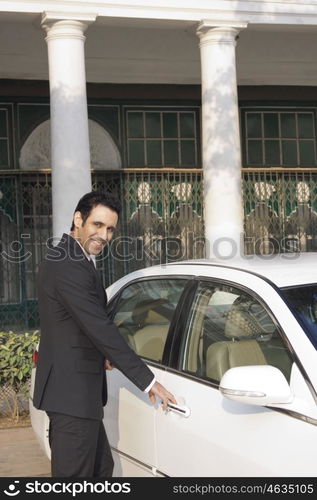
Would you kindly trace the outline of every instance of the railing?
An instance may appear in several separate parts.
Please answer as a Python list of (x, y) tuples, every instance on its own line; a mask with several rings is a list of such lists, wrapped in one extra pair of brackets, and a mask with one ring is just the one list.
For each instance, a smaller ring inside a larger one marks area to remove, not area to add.
[[(131, 271), (150, 265), (204, 256), (204, 237), (202, 171), (198, 169), (125, 169), (120, 171), (93, 171), (93, 188), (110, 190), (118, 195), (122, 201), (123, 211), (118, 230), (108, 250), (99, 258), (98, 266), (102, 272), (105, 286)], [(0, 175), (0, 219), (1, 223), (0, 300), (1, 329), (13, 328), (18, 329), (38, 327), (36, 279), (37, 269), (46, 251), (46, 243), (51, 234), (51, 180), (49, 171), (26, 172), (16, 171), (2, 171)], [(317, 169), (273, 169), (243, 169), (243, 195), (245, 219), (245, 252), (249, 254), (317, 250)]]
[(272, 168), (268, 170), (250, 169), (243, 169), (244, 189), (245, 241), (245, 250), (247, 254), (260, 253), (281, 253), (293, 251), (317, 251), (317, 169), (292, 169)]

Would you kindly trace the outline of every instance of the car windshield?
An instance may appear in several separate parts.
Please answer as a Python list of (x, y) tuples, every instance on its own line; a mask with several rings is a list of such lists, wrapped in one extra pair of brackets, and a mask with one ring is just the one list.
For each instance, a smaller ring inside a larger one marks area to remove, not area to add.
[(309, 284), (311, 285), (294, 286), (287, 288), (283, 288), (283, 292), (286, 296), (289, 303), (292, 309), (313, 345), (317, 350), (317, 284)]

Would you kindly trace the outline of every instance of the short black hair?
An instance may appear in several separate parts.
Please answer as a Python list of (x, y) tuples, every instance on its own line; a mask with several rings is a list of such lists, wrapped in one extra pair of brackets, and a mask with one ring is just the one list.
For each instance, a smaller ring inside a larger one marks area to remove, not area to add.
[[(84, 224), (93, 209), (98, 205), (102, 205), (108, 208), (117, 213), (118, 217), (119, 217), (121, 210), (121, 203), (118, 198), (111, 193), (106, 191), (105, 192), (99, 191), (93, 191), (88, 193), (87, 193), (81, 197), (75, 209), (74, 213), (78, 211), (81, 213), (82, 219)], [(71, 232), (75, 228), (73, 220), (71, 227)]]

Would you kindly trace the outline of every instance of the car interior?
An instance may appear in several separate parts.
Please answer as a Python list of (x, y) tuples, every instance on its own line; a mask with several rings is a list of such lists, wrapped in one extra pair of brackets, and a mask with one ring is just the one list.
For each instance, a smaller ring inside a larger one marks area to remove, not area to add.
[(232, 367), (241, 366), (270, 364), (281, 370), (288, 381), (290, 377), (292, 359), (285, 345), (275, 324), (265, 309), (257, 301), (250, 297), (242, 294), (235, 297), (232, 303), (220, 304), (213, 304), (210, 288), (200, 292), (199, 303), (195, 310), (192, 326), (192, 333), (188, 351), (188, 370), (202, 377), (214, 380), (219, 382), (225, 372)]
[(153, 300), (142, 300), (136, 303), (131, 315), (131, 321), (118, 325), (121, 332), (135, 352), (141, 356), (158, 362), (162, 361), (162, 359), (165, 343), (171, 320), (174, 311), (168, 305), (168, 300), (164, 299), (157, 299)]

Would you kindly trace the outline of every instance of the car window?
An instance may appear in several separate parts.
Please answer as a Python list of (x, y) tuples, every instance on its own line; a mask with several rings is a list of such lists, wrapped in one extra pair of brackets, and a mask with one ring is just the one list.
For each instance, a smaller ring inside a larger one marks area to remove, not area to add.
[(181, 351), (181, 369), (207, 379), (219, 382), (223, 374), (230, 368), (236, 366), (269, 364), (279, 368), (289, 381), (292, 362), (291, 356), (279, 333), (277, 326), (261, 303), (244, 291), (228, 285), (217, 285), (209, 283), (200, 283), (191, 308)]
[(282, 289), (282, 293), (287, 297), (293, 311), (300, 322), (306, 334), (316, 349), (317, 349), (317, 284), (311, 284), (309, 285), (300, 285)]
[(120, 332), (138, 355), (154, 361), (161, 362), (168, 331), (175, 310), (180, 297), (187, 282), (185, 279), (156, 279), (154, 280), (144, 280), (131, 284), (124, 289), (116, 305), (114, 319), (114, 321), (118, 327)]

